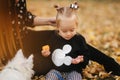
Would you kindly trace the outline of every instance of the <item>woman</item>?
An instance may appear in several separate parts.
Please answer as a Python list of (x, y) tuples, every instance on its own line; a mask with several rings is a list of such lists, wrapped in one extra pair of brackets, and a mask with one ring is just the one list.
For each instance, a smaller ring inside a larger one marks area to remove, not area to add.
[[(0, 47), (1, 51), (0, 49), (0, 58), (3, 62), (6, 61), (8, 60), (6, 59), (11, 59), (14, 55), (18, 49), (22, 48), (23, 50), (24, 52), (25, 50), (25, 49), (30, 46), (27, 46), (27, 44), (30, 44), (25, 40), (27, 40), (26, 37), (29, 33), (27, 27), (27, 26), (32, 27), (36, 26), (37, 25), (54, 25), (55, 23), (55, 18), (51, 17), (53, 18), (41, 18), (34, 15), (32, 15), (32, 13), (28, 11), (27, 12), (26, 5), (26, 0), (10, 0), (4, 1), (5, 0), (1, 1), (0, 8), (1, 8), (0, 11), (1, 11), (0, 14), (1, 15), (0, 22), (1, 26), (0, 24), (0, 45), (1, 43)], [(29, 39), (32, 39), (32, 36), (30, 36)], [(29, 51), (28, 54), (26, 55), (29, 55)]]

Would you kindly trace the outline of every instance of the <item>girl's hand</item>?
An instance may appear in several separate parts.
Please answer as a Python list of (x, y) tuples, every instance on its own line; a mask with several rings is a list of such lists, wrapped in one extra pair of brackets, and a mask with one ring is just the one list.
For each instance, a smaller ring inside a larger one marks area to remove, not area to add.
[(72, 60), (72, 64), (77, 64), (84, 61), (83, 57), (85, 56), (78, 56), (77, 58), (73, 59)]
[(42, 52), (41, 50), (42, 56), (47, 57), (49, 56), (51, 52), (50, 53), (50, 49), (49, 45), (46, 45), (42, 47)]
[(41, 51), (42, 55), (42, 56), (47, 57), (50, 55), (50, 51), (48, 50), (43, 50)]

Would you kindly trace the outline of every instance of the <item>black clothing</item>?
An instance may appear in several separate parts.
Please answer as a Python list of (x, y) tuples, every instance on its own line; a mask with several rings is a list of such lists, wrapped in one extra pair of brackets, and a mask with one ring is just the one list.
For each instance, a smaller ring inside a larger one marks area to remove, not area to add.
[(11, 0), (13, 1), (10, 1), (11, 6), (10, 4), (9, 8), (10, 7), (9, 13), (12, 25), (12, 29), (14, 37), (15, 41), (14, 39), (17, 50), (21, 48), (21, 46), (26, 45), (28, 45), (23, 43), (25, 43), (24, 40), (28, 33), (26, 26), (27, 28), (27, 26), (32, 27), (34, 26), (33, 23), (35, 15), (32, 15), (28, 10), (27, 12), (26, 5), (26, 0), (19, 0), (16, 4), (15, 0)]
[[(78, 34), (74, 36), (74, 37), (69, 40), (66, 40), (60, 36), (59, 36), (55, 30), (47, 30), (45, 31), (40, 31), (38, 32), (34, 31), (30, 31), (30, 32), (27, 37), (27, 41), (25, 41), (29, 43), (29, 47), (26, 49), (24, 50), (28, 50), (25, 52), (33, 53), (35, 57), (34, 58), (34, 69), (36, 72), (36, 74), (45, 74), (50, 71), (48, 70), (55, 69), (56, 69), (62, 72), (68, 72), (74, 70), (78, 71), (76, 72), (81, 72), (83, 68), (85, 68), (88, 63), (89, 60), (92, 60), (97, 62), (103, 65), (104, 65), (105, 69), (109, 72), (109, 71), (113, 71), (113, 74), (120, 75), (120, 66), (119, 64), (115, 62), (115, 60), (104, 54), (98, 50), (86, 43), (85, 39), (82, 35)], [(65, 44), (68, 44), (72, 46), (72, 49), (70, 53), (66, 55), (72, 56), (70, 57), (74, 58), (77, 57), (79, 55), (83, 55), (84, 57), (84, 62), (77, 64), (72, 64), (69, 66), (63, 65), (59, 67), (56, 67), (53, 63), (51, 59), (51, 55), (48, 57), (44, 57), (42, 56), (40, 50), (41, 52), (42, 46), (47, 45), (51, 46), (50, 47), (51, 54), (55, 49), (62, 49)], [(30, 36), (33, 36), (33, 40), (29, 39)], [(39, 35), (39, 37), (35, 37), (37, 36)], [(35, 40), (34, 41), (34, 42), (31, 41)]]
[(112, 74), (117, 75), (119, 75), (120, 77), (120, 65), (112, 58), (106, 55), (97, 49), (93, 47), (88, 44), (87, 43), (90, 53), (90, 60), (91, 60), (95, 61), (104, 66), (105, 70), (108, 72), (112, 71)]

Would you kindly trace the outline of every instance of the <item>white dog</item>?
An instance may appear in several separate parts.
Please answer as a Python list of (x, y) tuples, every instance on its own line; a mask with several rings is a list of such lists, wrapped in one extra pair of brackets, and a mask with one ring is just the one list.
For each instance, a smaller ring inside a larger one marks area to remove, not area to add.
[(28, 59), (24, 57), (24, 56), (21, 49), (16, 53), (16, 54), (14, 58), (9, 62), (8, 63), (0, 73), (0, 80), (31, 80), (32, 75), (33, 77), (34, 71), (32, 70), (33, 66), (33, 55), (30, 55), (28, 58)]

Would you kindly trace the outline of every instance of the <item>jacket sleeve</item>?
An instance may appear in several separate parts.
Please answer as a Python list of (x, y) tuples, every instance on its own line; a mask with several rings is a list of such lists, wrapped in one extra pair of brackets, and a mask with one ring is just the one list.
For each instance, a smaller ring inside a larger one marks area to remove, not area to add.
[[(15, 9), (16, 13), (16, 17), (17, 15), (18, 21), (19, 21), (21, 25), (29, 26), (30, 27), (34, 27), (34, 21), (35, 15), (34, 15), (30, 12), (27, 10), (26, 4), (26, 0), (19, 0), (15, 5), (16, 11)], [(14, 8), (14, 7), (13, 6), (13, 8)]]
[(89, 56), (90, 54), (89, 49), (86, 42), (85, 38), (81, 35), (80, 34), (79, 40), (80, 38), (80, 42), (81, 48), (80, 46), (81, 53), (82, 53), (84, 57), (84, 61), (81, 63), (79, 64), (82, 65), (83, 68), (87, 67), (85, 66), (88, 65), (89, 61)]
[(35, 14), (34, 16), (31, 12), (27, 11), (26, 16), (25, 22), (26, 26), (29, 26), (34, 27), (34, 22)]
[(88, 47), (89, 50), (90, 54), (89, 56), (91, 57), (89, 57), (91, 61), (92, 60), (95, 61), (104, 66), (105, 70), (108, 72), (112, 71), (112, 74), (117, 75), (119, 75), (120, 77), (120, 65), (112, 58), (106, 55), (97, 49), (88, 44), (87, 43)]

